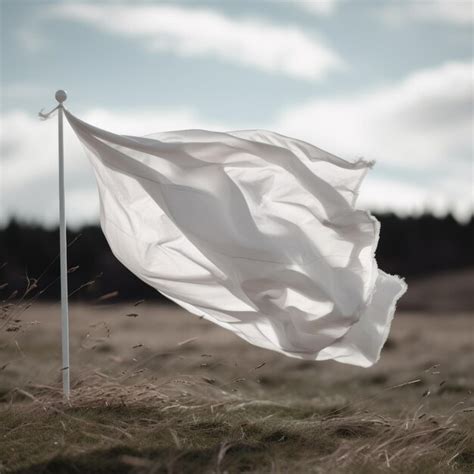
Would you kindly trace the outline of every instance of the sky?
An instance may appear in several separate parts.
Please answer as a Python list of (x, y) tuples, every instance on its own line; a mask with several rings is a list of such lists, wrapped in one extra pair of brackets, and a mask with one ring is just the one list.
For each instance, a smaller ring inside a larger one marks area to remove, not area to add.
[[(58, 222), (57, 145), (57, 119), (39, 120), (38, 111), (55, 107), (54, 93), (58, 89), (68, 90), (67, 108), (79, 118), (109, 131), (131, 135), (145, 135), (161, 131), (196, 128), (222, 131), (261, 128), (300, 138), (350, 161), (362, 158), (377, 161), (361, 188), (358, 206), (380, 212), (393, 211), (403, 216), (427, 211), (442, 215), (450, 211), (460, 220), (468, 219), (474, 208), (473, 75), (474, 13), (472, 0), (287, 0), (167, 1), (104, 1), (100, 2), (0, 0), (1, 26), (0, 129), (1, 135), (0, 226), (13, 217), (52, 226)], [(67, 222), (73, 227), (98, 222), (99, 206), (94, 176), (78, 140), (67, 124), (65, 129)]]

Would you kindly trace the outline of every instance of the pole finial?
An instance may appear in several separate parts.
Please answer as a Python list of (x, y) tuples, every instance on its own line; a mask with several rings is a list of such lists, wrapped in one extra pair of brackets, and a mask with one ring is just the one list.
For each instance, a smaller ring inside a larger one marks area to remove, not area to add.
[(61, 105), (67, 98), (67, 92), (63, 90), (57, 90), (55, 94), (55, 98)]

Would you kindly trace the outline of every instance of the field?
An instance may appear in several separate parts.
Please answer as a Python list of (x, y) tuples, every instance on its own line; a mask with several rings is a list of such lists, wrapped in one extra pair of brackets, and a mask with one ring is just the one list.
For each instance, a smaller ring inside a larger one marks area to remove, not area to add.
[(99, 302), (95, 305), (71, 305), (72, 396), (68, 404), (61, 397), (59, 306), (38, 303), (23, 312), (21, 306), (8, 307), (9, 321), (0, 332), (0, 472), (43, 473), (268, 473), (343, 473), (348, 474), (393, 473), (474, 473), (474, 361), (473, 314), (398, 314), (380, 362), (373, 368), (363, 369), (330, 362), (318, 363), (292, 359), (248, 345), (230, 333), (173, 306), (160, 306), (147, 303), (116, 305)]

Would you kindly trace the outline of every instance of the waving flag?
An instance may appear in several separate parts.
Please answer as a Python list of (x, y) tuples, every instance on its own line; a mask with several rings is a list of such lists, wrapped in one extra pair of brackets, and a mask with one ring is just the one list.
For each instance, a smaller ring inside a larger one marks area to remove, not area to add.
[(331, 359), (360, 366), (369, 366), (376, 362), (388, 334), (397, 299), (406, 291), (406, 285), (400, 279), (378, 270), (375, 255), (380, 225), (370, 214), (355, 207), (358, 189), (371, 164), (361, 160), (351, 163), (304, 142), (264, 130), (235, 131), (223, 133), (200, 130), (188, 130), (160, 133), (145, 137), (121, 136), (91, 126), (65, 111), (67, 119), (87, 150), (96, 175), (101, 205), (101, 227), (115, 256), (138, 277), (187, 310), (231, 331), (252, 344), (294, 357), (317, 360)]

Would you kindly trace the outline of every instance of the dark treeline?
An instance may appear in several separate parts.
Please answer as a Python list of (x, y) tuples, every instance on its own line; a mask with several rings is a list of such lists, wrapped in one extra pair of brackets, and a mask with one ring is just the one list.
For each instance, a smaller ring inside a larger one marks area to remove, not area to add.
[[(456, 270), (474, 266), (473, 238), (474, 222), (472, 218), (468, 223), (461, 224), (451, 216), (437, 218), (431, 215), (423, 215), (419, 217), (401, 218), (391, 214), (377, 216), (383, 226), (377, 251), (377, 258), (380, 268), (388, 272), (404, 276), (409, 283), (415, 279), (445, 271)], [(59, 295), (58, 277), (59, 273), (58, 242), (58, 229), (49, 230), (39, 226), (12, 221), (0, 231), (0, 298), (5, 299), (16, 290), (20, 296), (27, 286), (27, 279), (38, 279), (37, 288), (30, 292), (43, 299), (56, 299)], [(119, 292), (110, 301), (142, 299), (161, 299), (159, 293), (142, 282), (122, 266), (112, 254), (99, 226), (89, 226), (73, 232), (68, 232), (69, 252), (68, 256), (69, 278), (69, 289), (74, 299), (93, 300), (112, 292)]]

